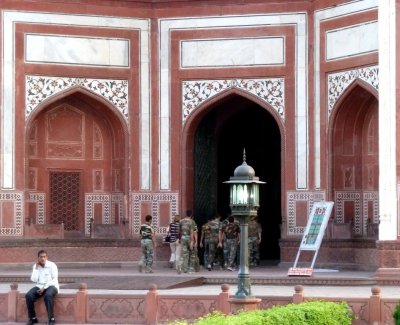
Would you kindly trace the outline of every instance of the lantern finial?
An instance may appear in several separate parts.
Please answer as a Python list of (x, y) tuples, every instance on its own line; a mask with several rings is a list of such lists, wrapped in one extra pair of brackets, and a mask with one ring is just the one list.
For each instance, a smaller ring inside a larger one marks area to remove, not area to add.
[(243, 164), (247, 164), (246, 161), (246, 152), (244, 147), (243, 152)]

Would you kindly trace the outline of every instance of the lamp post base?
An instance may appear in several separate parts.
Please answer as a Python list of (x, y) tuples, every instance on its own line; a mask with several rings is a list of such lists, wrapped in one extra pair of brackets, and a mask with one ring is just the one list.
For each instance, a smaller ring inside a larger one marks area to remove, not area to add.
[(232, 297), (227, 300), (230, 304), (230, 310), (232, 314), (235, 314), (241, 311), (245, 311), (256, 310), (258, 309), (258, 305), (260, 304), (261, 300), (260, 298), (252, 297), (238, 298), (234, 296), (230, 296)]

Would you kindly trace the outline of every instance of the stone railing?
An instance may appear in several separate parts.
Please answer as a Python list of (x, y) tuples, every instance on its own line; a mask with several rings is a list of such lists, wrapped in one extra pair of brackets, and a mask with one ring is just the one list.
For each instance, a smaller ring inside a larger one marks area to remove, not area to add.
[[(163, 294), (157, 291), (156, 286), (152, 285), (146, 294), (137, 294), (127, 293), (117, 294), (109, 292), (101, 293), (89, 293), (86, 284), (82, 283), (76, 293), (61, 293), (56, 297), (55, 306), (55, 313), (58, 323), (79, 324), (108, 323), (117, 324), (161, 324), (178, 319), (185, 319), (190, 321), (216, 310), (226, 314), (231, 313), (232, 308), (229, 288), (227, 284), (221, 285), (221, 293), (206, 295), (183, 295)], [(394, 324), (392, 316), (394, 310), (399, 301), (398, 299), (385, 299), (380, 296), (380, 287), (372, 287), (370, 297), (360, 298), (337, 297), (319, 298), (317, 299), (337, 302), (346, 301), (357, 317), (353, 324), (390, 325)], [(18, 292), (18, 284), (11, 284), (11, 290), (7, 293), (0, 294), (0, 323), (25, 322), (27, 318), (27, 312), (25, 302), (25, 294)], [(258, 296), (260, 301), (258, 309), (267, 309), (274, 306), (313, 300), (315, 298), (305, 297), (302, 285), (296, 285), (292, 296)], [(39, 300), (36, 304), (36, 309), (39, 320), (46, 320), (46, 312), (43, 300)]]
[(29, 223), (25, 225), (24, 234), (25, 238), (34, 238), (59, 239), (63, 239), (64, 237), (64, 224), (37, 224)]

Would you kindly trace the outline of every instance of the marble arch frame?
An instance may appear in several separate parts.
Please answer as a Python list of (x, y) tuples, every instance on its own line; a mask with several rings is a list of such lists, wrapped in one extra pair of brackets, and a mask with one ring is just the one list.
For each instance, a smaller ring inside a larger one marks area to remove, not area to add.
[(180, 142), (181, 142), (180, 164), (182, 167), (180, 190), (181, 196), (181, 204), (183, 208), (193, 206), (194, 183), (189, 180), (193, 180), (194, 173), (193, 165), (194, 165), (192, 152), (194, 145), (194, 136), (199, 123), (206, 114), (212, 110), (215, 109), (219, 101), (231, 96), (240, 96), (246, 98), (262, 107), (266, 112), (271, 114), (277, 125), (280, 133), (281, 141), (281, 208), (283, 214), (285, 197), (282, 193), (285, 193), (285, 166), (284, 164), (286, 152), (286, 142), (285, 127), (281, 118), (277, 112), (270, 105), (248, 92), (235, 88), (231, 88), (212, 97), (201, 104), (189, 115), (184, 124), (182, 129)]

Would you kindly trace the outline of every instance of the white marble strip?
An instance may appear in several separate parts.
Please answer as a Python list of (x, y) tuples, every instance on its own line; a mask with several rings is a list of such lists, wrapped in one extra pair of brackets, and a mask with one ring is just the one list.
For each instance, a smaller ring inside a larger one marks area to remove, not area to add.
[(314, 92), (315, 104), (314, 139), (315, 144), (314, 153), (314, 162), (315, 169), (314, 173), (316, 190), (317, 189), (321, 188), (321, 145), (320, 141), (321, 133), (320, 124), (321, 106), (320, 91), (321, 87), (320, 74), (320, 48), (321, 32), (320, 28), (321, 22), (343, 16), (370, 10), (376, 10), (378, 5), (378, 0), (358, 0), (345, 4), (336, 6), (321, 10), (315, 12), (314, 17), (314, 74)]
[(121, 67), (129, 67), (129, 39), (115, 39), (95, 37), (80, 37), (64, 35), (60, 36), (41, 34), (25, 34), (25, 58), (26, 62), (39, 63), (49, 63), (96, 66)]
[(179, 19), (162, 19), (159, 21), (160, 49), (160, 83), (159, 87), (160, 91), (160, 189), (165, 190), (170, 189), (171, 179), (171, 170), (170, 125), (171, 115), (170, 103), (171, 99), (170, 78), (170, 35), (173, 30), (208, 28), (234, 28), (244, 26), (249, 27), (271, 25), (279, 26), (290, 25), (295, 25), (296, 45), (296, 55), (295, 59), (296, 75), (296, 151), (296, 189), (306, 189), (308, 185), (308, 109), (307, 105), (308, 101), (307, 80), (308, 62), (307, 13), (292, 13), (290, 14), (251, 15), (235, 16), (226, 16), (195, 18), (186, 17)]
[(15, 185), (14, 173), (15, 157), (15, 134), (14, 130), (15, 120), (15, 52), (14, 27), (16, 23), (32, 23), (58, 25), (73, 26), (84, 26), (104, 28), (117, 28), (140, 31), (140, 114), (141, 118), (140, 123), (140, 185), (141, 189), (150, 189), (151, 154), (149, 149), (151, 145), (150, 140), (151, 129), (150, 120), (150, 93), (149, 58), (150, 52), (149, 31), (150, 21), (146, 19), (100, 16), (60, 14), (37, 12), (9, 11), (6, 10), (2, 12), (2, 45), (3, 51), (1, 87), (2, 91), (1, 142), (2, 165), (1, 174), (1, 185), (3, 189), (12, 189)]
[(396, 49), (396, 35), (398, 31), (396, 24), (396, 14), (397, 0), (386, 0), (384, 1), (379, 1), (379, 53), (380, 78), (379, 95), (379, 201), (379, 213), (380, 217), (379, 232), (379, 240), (396, 240), (399, 233), (398, 224), (397, 197), (396, 138), (397, 140), (396, 121), (397, 112), (396, 107), (396, 90), (398, 82), (396, 78), (396, 64), (397, 60)]
[(260, 37), (256, 38), (214, 39), (203, 40), (181, 41), (181, 68), (222, 67), (245, 66), (256, 66), (279, 65), (284, 65), (284, 60), (285, 46), (284, 37)]
[(361, 24), (349, 26), (344, 28), (329, 30), (326, 34), (326, 61), (341, 59), (348, 57), (356, 56), (372, 52), (377, 52), (379, 47), (378, 36), (378, 21), (374, 21)]

